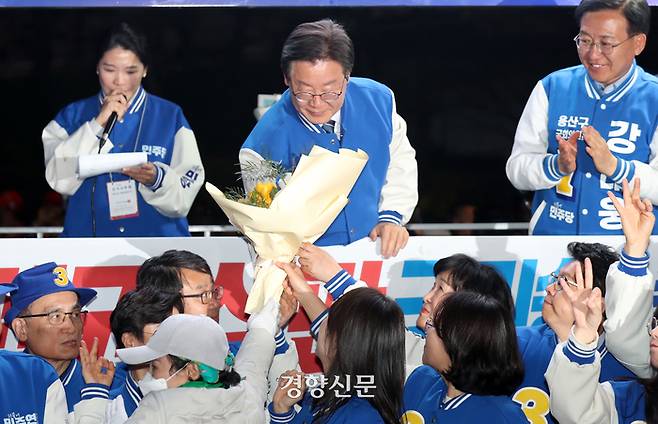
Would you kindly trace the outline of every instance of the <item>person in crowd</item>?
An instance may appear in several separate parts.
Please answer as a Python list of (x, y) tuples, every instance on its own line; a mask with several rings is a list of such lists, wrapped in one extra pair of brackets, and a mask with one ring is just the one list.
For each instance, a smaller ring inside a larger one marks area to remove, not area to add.
[[(524, 411), (532, 422), (555, 422), (549, 410), (552, 395), (545, 379), (544, 374), (550, 362), (555, 347), (561, 342), (567, 339), (574, 320), (574, 316), (560, 281), (575, 285), (576, 269), (583, 267), (586, 259), (594, 265), (594, 285), (605, 294), (608, 269), (613, 269), (612, 265), (620, 260), (624, 262), (624, 257), (620, 257), (611, 247), (598, 243), (571, 242), (566, 248), (573, 259), (552, 275), (552, 283), (547, 286), (542, 309), (543, 325), (518, 327), (517, 332), (519, 345), (526, 371), (523, 381), (513, 396), (513, 400), (521, 404)], [(602, 359), (601, 381), (634, 376), (633, 372), (621, 363), (616, 356), (608, 352), (605, 330), (601, 325), (599, 343), (597, 347)]]
[[(213, 275), (209, 265), (205, 259), (193, 252), (182, 250), (168, 250), (161, 255), (152, 257), (146, 260), (138, 270), (136, 282), (137, 291), (148, 289), (175, 294), (179, 294), (183, 301), (183, 312), (187, 314), (195, 314), (206, 315), (219, 322), (219, 313), (224, 290), (222, 286), (215, 286)], [(284, 331), (286, 325), (297, 310), (297, 302), (291, 294), (284, 293), (280, 300), (279, 329), (276, 334), (275, 339), (276, 347), (268, 381), (271, 386), (268, 394), (270, 401), (276, 387), (276, 380), (283, 371), (298, 367), (299, 360), (295, 342), (287, 338)], [(228, 343), (232, 353), (237, 354), (241, 341), (236, 341)]]
[[(601, 300), (602, 292), (596, 287), (592, 288), (592, 272), (586, 265), (584, 277), (580, 278), (576, 287), (567, 287), (565, 291), (571, 303), (575, 319), (575, 323), (568, 339), (556, 347), (546, 378), (552, 391), (551, 412), (562, 423), (606, 422), (623, 423), (639, 422), (658, 423), (658, 378), (656, 372), (658, 368), (658, 309), (652, 310), (655, 281), (648, 268), (649, 258), (647, 251), (655, 224), (652, 203), (647, 199), (641, 200), (639, 182), (631, 189), (624, 179), (623, 184), (623, 204), (610, 193), (610, 197), (621, 218), (626, 241), (622, 251), (622, 261), (610, 268), (605, 303), (606, 318)], [(601, 356), (596, 349), (599, 328), (603, 322), (610, 350), (641, 378), (600, 382)]]
[[(318, 343), (316, 353), (322, 364), (323, 374), (313, 385), (302, 372), (291, 370), (281, 375), (279, 385), (269, 406), (270, 422), (285, 423), (298, 423), (316, 421), (327, 423), (358, 422), (398, 424), (402, 403), (402, 390), (404, 382), (404, 316), (396, 302), (374, 289), (365, 287), (354, 288), (345, 293), (327, 309), (305, 280), (300, 268), (291, 264), (279, 264), (288, 276), (285, 290), (290, 290), (299, 301), (311, 320), (311, 333)], [(297, 404), (302, 408), (298, 411), (293, 407)]]
[[(603, 320), (602, 295), (600, 290), (592, 285), (590, 263), (585, 269), (585, 276), (580, 278), (578, 286), (574, 288), (565, 285), (564, 289), (569, 295), (575, 318), (575, 323), (568, 340), (557, 346), (551, 363), (546, 373), (546, 378), (551, 389), (551, 412), (560, 423), (622, 423), (645, 422), (652, 424), (658, 423), (658, 377), (654, 374), (658, 368), (658, 308), (646, 325), (648, 329), (643, 333), (648, 342), (642, 351), (649, 352), (650, 365), (654, 376), (643, 380), (634, 379), (610, 381), (599, 383), (601, 357), (597, 350), (598, 328)], [(647, 275), (646, 266), (642, 266), (638, 271), (646, 273), (634, 280), (645, 280)], [(638, 316), (626, 316), (624, 320), (640, 320)], [(642, 284), (642, 281), (634, 281), (635, 284)]]
[[(183, 309), (182, 301), (179, 295), (163, 291), (157, 291), (149, 289), (127, 292), (119, 301), (110, 316), (110, 327), (118, 349), (140, 346), (146, 344), (159, 327), (160, 323), (173, 314), (182, 313)], [(163, 389), (149, 372), (149, 363), (130, 365), (121, 362), (116, 365), (114, 384), (110, 391), (109, 396), (112, 401), (107, 410), (107, 423), (123, 423), (132, 415), (143, 397), (152, 391)]]
[(57, 374), (50, 364), (41, 358), (20, 352), (13, 352), (5, 350), (0, 350), (0, 418), (5, 423), (29, 423), (60, 424), (66, 422), (68, 415), (66, 396), (63, 385)]
[(65, 202), (62, 195), (54, 191), (50, 190), (44, 194), (41, 205), (37, 211), (36, 216), (32, 224), (34, 226), (56, 226), (58, 227), (63, 226), (65, 213)]
[(136, 290), (150, 289), (175, 294), (180, 294), (183, 302), (183, 311), (188, 314), (197, 314), (206, 315), (218, 322), (223, 292), (223, 286), (215, 286), (215, 282), (209, 265), (205, 259), (195, 253), (184, 250), (169, 250), (160, 255), (149, 258), (139, 268), (136, 281)]
[[(156, 332), (145, 345), (120, 349), (116, 352), (122, 360), (129, 364), (151, 363), (151, 372), (155, 380), (162, 381), (166, 389), (151, 392), (144, 398), (127, 423), (176, 423), (181, 422), (214, 423), (261, 423), (265, 421), (263, 406), (266, 400), (268, 369), (272, 360), (275, 346), (273, 336), (278, 327), (278, 303), (271, 301), (258, 313), (251, 316), (248, 325), (248, 331), (235, 360), (230, 353), (226, 335), (220, 324), (206, 316), (183, 314), (173, 315), (163, 321)], [(76, 411), (76, 418), (88, 423), (103, 422), (106, 399), (92, 399), (81, 404)]]
[(9, 298), (11, 306), (4, 318), (4, 322), (13, 332), (17, 340), (25, 345), (25, 352), (42, 358), (53, 367), (64, 387), (71, 422), (74, 408), (83, 397), (106, 396), (108, 393), (86, 392), (86, 387), (80, 363), (77, 358), (81, 347), (82, 333), (86, 311), (81, 310), (96, 297), (96, 290), (85, 288), (77, 288), (69, 278), (65, 268), (51, 262), (20, 272), (11, 282), (17, 287)]
[[(59, 424), (66, 421), (68, 413), (64, 388), (57, 374), (50, 364), (41, 358), (24, 353), (0, 350), (0, 418), (5, 422), (37, 422), (47, 424)], [(0, 284), (0, 299), (17, 287), (12, 284)], [(32, 384), (21, 384), (28, 381)]]
[(523, 365), (518, 347), (513, 319), (504, 306), (493, 297), (463, 290), (446, 295), (426, 323), (426, 340), (423, 358), (424, 366), (417, 368), (409, 377), (405, 385), (403, 423), (431, 422), (452, 423), (478, 422), (497, 423), (528, 423), (520, 406), (511, 400), (510, 396), (523, 379)]
[(655, 155), (658, 150), (658, 123), (655, 118), (658, 113), (658, 80), (637, 65), (635, 59), (644, 50), (650, 26), (650, 8), (646, 0), (582, 0), (574, 13), (580, 28), (574, 41), (582, 65), (563, 69), (550, 74), (535, 85), (518, 124), (512, 150), (506, 168), (508, 178), (517, 189), (535, 191), (530, 226), (530, 234), (622, 234), (620, 218), (607, 195), (607, 190), (620, 191), (620, 181), (641, 178), (644, 182), (642, 195), (654, 203), (658, 203), (658, 162)]
[[(204, 180), (204, 171), (194, 134), (180, 107), (173, 103), (146, 92), (141, 84), (150, 69), (145, 38), (124, 22), (110, 32), (102, 44), (96, 69), (101, 89), (97, 95), (69, 104), (44, 128), (42, 136), (46, 169), (46, 179), (51, 188), (68, 198), (63, 235), (69, 237), (115, 237), (190, 236), (186, 216)], [(80, 178), (78, 174), (78, 158), (87, 155), (100, 155), (129, 152), (147, 152), (147, 163), (92, 177)], [(105, 127), (116, 117), (116, 122), (106, 143), (102, 144), (100, 140)]]
[(309, 153), (314, 144), (337, 153), (342, 148), (366, 151), (369, 160), (349, 196), (349, 203), (323, 235), (315, 243), (319, 245), (345, 245), (370, 235), (371, 240), (381, 239), (381, 252), (384, 257), (394, 256), (406, 245), (409, 235), (403, 226), (410, 218), (418, 199), (415, 152), (406, 136), (406, 122), (397, 114), (394, 95), (389, 88), (371, 79), (351, 77), (354, 61), (353, 43), (343, 27), (330, 19), (299, 24), (286, 39), (281, 54), (281, 68), (287, 89), (277, 103), (261, 118), (243, 144), (239, 156), (245, 188), (248, 192), (257, 183), (258, 165), (264, 159), (280, 162), (287, 169), (293, 170), (302, 155)]
[[(424, 329), (427, 320), (447, 293), (464, 290), (471, 291), (494, 297), (506, 308), (510, 316), (514, 317), (514, 300), (509, 286), (503, 277), (491, 266), (479, 263), (472, 257), (462, 254), (456, 254), (441, 259), (434, 264), (433, 269), (435, 280), (431, 289), (423, 297), (423, 304), (416, 322), (417, 329)], [(304, 243), (298, 252), (299, 262), (303, 271), (318, 280), (324, 282), (325, 287), (333, 299), (337, 299), (348, 290), (359, 287), (364, 287), (365, 283), (354, 279), (347, 271), (343, 269), (333, 257), (323, 249), (308, 243)], [(405, 357), (406, 375), (409, 376), (413, 370), (422, 365), (422, 359), (425, 343), (424, 333), (420, 336), (418, 332), (407, 329), (405, 333)]]

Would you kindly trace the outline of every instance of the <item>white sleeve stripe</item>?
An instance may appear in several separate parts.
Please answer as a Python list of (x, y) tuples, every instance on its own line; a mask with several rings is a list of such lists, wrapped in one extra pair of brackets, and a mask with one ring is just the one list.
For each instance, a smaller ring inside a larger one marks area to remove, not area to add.
[(333, 282), (329, 285), (326, 286), (327, 291), (328, 291), (333, 294), (336, 288), (337, 288), (342, 284), (349, 279), (350, 276), (348, 272), (344, 270), (342, 272), (341, 270), (341, 275)]

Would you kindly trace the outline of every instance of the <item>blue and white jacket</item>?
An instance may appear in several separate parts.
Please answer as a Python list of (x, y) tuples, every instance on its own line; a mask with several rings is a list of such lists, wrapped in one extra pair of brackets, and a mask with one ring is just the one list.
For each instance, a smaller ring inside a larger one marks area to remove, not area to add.
[(69, 197), (63, 236), (78, 237), (92, 236), (92, 195), (95, 210), (96, 236), (119, 237), (189, 236), (186, 216), (204, 180), (204, 172), (194, 135), (179, 106), (173, 103), (150, 94), (140, 87), (131, 100), (128, 110), (121, 121), (117, 122), (108, 141), (101, 150), (101, 154), (129, 152), (147, 152), (149, 162), (155, 163), (158, 174), (153, 186), (148, 187), (138, 183), (138, 216), (111, 220), (108, 205), (107, 183), (130, 179), (119, 172), (81, 180), (77, 174), (78, 158), (82, 155), (95, 155), (98, 151), (98, 141), (103, 129), (95, 120), (100, 110), (103, 99), (103, 93), (65, 106), (45, 128), (42, 135), (46, 168), (46, 179), (54, 190)]
[(0, 350), (0, 422), (7, 424), (29, 423), (34, 424), (61, 424), (66, 422), (68, 415), (66, 396), (63, 385), (53, 367), (40, 357), (20, 352)]
[(420, 423), (455, 423), (459, 424), (470, 423), (515, 424), (528, 422), (520, 407), (507, 396), (484, 396), (465, 393), (450, 399), (446, 399), (448, 387), (439, 373), (430, 366), (424, 365), (415, 370), (409, 377), (404, 388), (404, 413), (402, 422), (411, 424)]
[[(243, 170), (248, 163), (257, 163), (263, 159), (279, 161), (288, 169), (294, 169), (301, 155), (309, 153), (314, 144), (337, 153), (340, 147), (354, 150), (361, 149), (368, 154), (369, 160), (349, 195), (349, 202), (321, 238), (316, 241), (316, 245), (345, 245), (367, 236), (378, 222), (404, 224), (409, 220), (417, 202), (417, 168), (415, 153), (406, 135), (406, 122), (396, 113), (394, 95), (388, 87), (369, 79), (352, 77), (347, 84), (344, 104), (335, 118), (338, 123), (334, 132), (326, 132), (321, 125), (314, 125), (296, 110), (291, 100), (291, 93), (288, 89), (276, 104), (262, 117), (244, 143), (240, 152), (239, 159)], [(255, 184), (252, 177), (243, 171), (243, 180), (247, 191)]]
[[(551, 391), (551, 413), (562, 424), (590, 422), (625, 423), (643, 422), (645, 418), (645, 389), (634, 379), (623, 381), (605, 381), (601, 377), (603, 360), (596, 348), (598, 341), (587, 344), (580, 343), (571, 332), (569, 341), (557, 345), (545, 376)], [(651, 377), (653, 371), (650, 365), (650, 338), (645, 326), (652, 315), (652, 304), (655, 281), (648, 270), (649, 256), (633, 257), (622, 251), (619, 262), (610, 266), (606, 282), (606, 320), (603, 324), (609, 349), (622, 363), (642, 377)]]
[[(371, 424), (385, 423), (377, 411), (365, 398), (353, 397), (339, 408), (330, 416), (321, 422), (327, 424), (367, 423)], [(279, 414), (273, 411), (273, 403), (268, 406), (271, 424), (304, 424), (313, 422), (313, 416), (312, 403), (313, 399), (308, 392), (301, 402), (301, 409), (298, 413), (293, 407), (285, 413)]]
[[(555, 333), (548, 325), (544, 324), (539, 326), (517, 327), (517, 334), (520, 351), (524, 365), (525, 373), (523, 381), (511, 399), (521, 405), (523, 411), (531, 422), (543, 422), (552, 423), (556, 422), (549, 412), (549, 403), (552, 396), (544, 376), (559, 340)], [(617, 358), (608, 352), (604, 338), (601, 337), (596, 347), (601, 359), (601, 371), (598, 380), (602, 382), (618, 378), (635, 378), (633, 372), (625, 367)]]
[(572, 333), (568, 341), (558, 345), (546, 374), (546, 378), (551, 389), (551, 413), (561, 424), (600, 423), (609, 423), (628, 424), (645, 422), (645, 389), (637, 380), (598, 382), (597, 377), (600, 370), (600, 356), (596, 350), (596, 342), (584, 345), (576, 340)]
[[(625, 177), (630, 183), (633, 178), (641, 179), (641, 197), (650, 199), (654, 204), (658, 204), (658, 131), (658, 80), (634, 63), (625, 78), (616, 85), (612, 91), (604, 93), (590, 77), (583, 65), (556, 71), (538, 82), (529, 98), (518, 125), (513, 148), (506, 167), (508, 178), (517, 189), (536, 191), (533, 203), (530, 234), (622, 234), (620, 217), (607, 196), (608, 191), (621, 192), (621, 182)], [(611, 152), (618, 158), (617, 170), (609, 177), (597, 171), (582, 138), (578, 142), (576, 169), (571, 175), (561, 174), (557, 162), (558, 145), (556, 135), (566, 139), (574, 132), (581, 130), (585, 126), (593, 126), (607, 142)]]

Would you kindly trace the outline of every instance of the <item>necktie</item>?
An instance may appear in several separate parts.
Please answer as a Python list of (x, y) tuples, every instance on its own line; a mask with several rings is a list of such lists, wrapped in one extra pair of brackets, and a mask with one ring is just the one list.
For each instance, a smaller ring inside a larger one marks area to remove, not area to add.
[(335, 120), (330, 120), (326, 123), (321, 125), (323, 129), (326, 133), (334, 133)]

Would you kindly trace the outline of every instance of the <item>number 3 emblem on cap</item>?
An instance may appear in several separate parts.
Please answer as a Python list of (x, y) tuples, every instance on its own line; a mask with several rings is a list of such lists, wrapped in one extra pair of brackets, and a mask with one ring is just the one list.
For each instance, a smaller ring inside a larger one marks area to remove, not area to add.
[(57, 267), (53, 270), (53, 275), (54, 273), (55, 277), (53, 281), (57, 286), (64, 287), (68, 285), (69, 281), (67, 273), (65, 268), (61, 267)]

